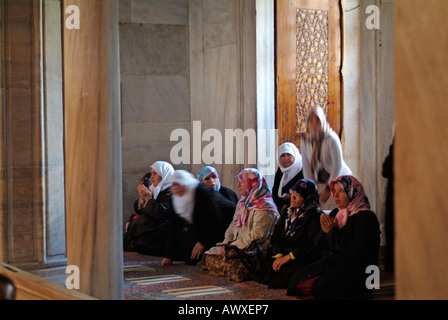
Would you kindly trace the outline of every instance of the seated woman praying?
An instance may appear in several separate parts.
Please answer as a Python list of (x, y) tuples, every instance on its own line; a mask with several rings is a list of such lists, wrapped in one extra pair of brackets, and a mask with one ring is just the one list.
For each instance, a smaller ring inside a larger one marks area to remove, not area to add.
[(198, 175), (198, 180), (202, 183), (208, 186), (217, 191), (218, 195), (217, 199), (219, 200), (218, 206), (222, 209), (223, 219), (223, 225), (227, 228), (231, 221), (232, 221), (236, 206), (239, 200), (239, 198), (234, 191), (226, 187), (222, 186), (216, 169), (210, 166), (205, 166), (199, 170)]
[(214, 167), (209, 166), (205, 166), (198, 171), (198, 177), (199, 181), (211, 187), (225, 197), (225, 198), (234, 203), (237, 204), (239, 200), (239, 198), (234, 191), (222, 185), (217, 171)]
[(289, 279), (291, 275), (303, 267), (313, 262), (317, 261), (320, 257), (320, 252), (314, 245), (314, 239), (321, 229), (320, 218), (322, 211), (319, 207), (319, 191), (317, 186), (313, 181), (306, 179), (301, 179), (290, 189), (291, 199), (291, 205), (282, 212), (281, 217), (274, 230), (265, 261), (267, 272), (263, 282), (269, 285), (269, 288), (287, 288)]
[(321, 257), (318, 261), (307, 266), (298, 271), (291, 277), (287, 293), (289, 295), (295, 295), (305, 299), (363, 299), (368, 298), (371, 292), (367, 287), (366, 282), (367, 277), (366, 270), (369, 265), (378, 266), (378, 257), (380, 241), (380, 234), (379, 223), (375, 213), (370, 210), (369, 200), (365, 194), (362, 186), (357, 179), (352, 176), (342, 176), (330, 182), (330, 190), (337, 207), (328, 215), (322, 213), (320, 220), (322, 229), (316, 237), (316, 241), (322, 252)]
[(167, 237), (167, 245), (162, 265), (167, 266), (171, 265), (174, 261), (183, 261), (189, 265), (195, 265), (202, 257), (203, 253), (216, 243), (218, 239), (222, 239), (225, 229), (223, 226), (222, 210), (218, 205), (219, 202), (218, 195), (213, 189), (200, 183), (190, 172), (183, 170), (176, 170), (171, 179), (172, 186), (171, 186), (173, 206), (169, 213), (170, 225)]
[(290, 203), (290, 196), (289, 192), (291, 188), (298, 180), (304, 178), (303, 174), (302, 157), (299, 150), (293, 143), (288, 142), (279, 146), (277, 153), (279, 167), (274, 178), (274, 184), (272, 189), (273, 199), (277, 207), (279, 212), (282, 212), (284, 208), (289, 207)]
[(130, 224), (124, 238), (124, 251), (134, 251), (146, 255), (159, 256), (163, 255), (165, 248), (165, 237), (168, 224), (168, 211), (171, 207), (171, 193), (169, 189), (171, 176), (174, 172), (174, 169), (170, 163), (162, 161), (156, 161), (151, 167), (150, 176), (149, 178), (151, 183), (145, 181), (146, 175), (138, 186), (139, 199), (135, 203), (134, 207), (137, 217)]
[(235, 281), (242, 281), (250, 279), (252, 270), (246, 263), (254, 264), (261, 259), (267, 248), (275, 225), (279, 219), (279, 215), (276, 207), (272, 199), (272, 195), (269, 187), (265, 179), (257, 169), (249, 168), (241, 171), (237, 176), (238, 186), (241, 196), (235, 212), (233, 221), (226, 230), (224, 241), (220, 243), (206, 252), (202, 265), (204, 268), (209, 270), (211, 274), (226, 276)]

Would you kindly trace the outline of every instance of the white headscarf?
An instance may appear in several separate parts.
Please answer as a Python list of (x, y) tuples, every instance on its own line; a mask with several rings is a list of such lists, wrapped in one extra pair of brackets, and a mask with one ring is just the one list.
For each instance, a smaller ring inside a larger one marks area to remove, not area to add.
[(193, 223), (193, 217), (192, 217), (195, 204), (195, 199), (196, 189), (200, 182), (190, 172), (183, 170), (176, 170), (171, 178), (171, 183), (176, 183), (182, 185), (186, 187), (186, 193), (182, 196), (172, 195), (173, 206), (176, 213), (178, 215), (190, 223)]
[[(279, 167), (283, 174), (282, 178), (279, 185), (278, 192), (278, 196), (283, 199), (287, 194), (283, 194), (282, 190), (284, 186), (290, 182), (302, 169), (303, 165), (302, 164), (302, 157), (299, 150), (293, 143), (288, 142), (279, 146), (277, 153), (279, 163)], [(294, 162), (287, 168), (283, 167), (280, 163), (280, 156), (285, 153), (291, 154), (294, 158)]]
[(160, 192), (170, 187), (171, 186), (171, 182), (170, 180), (173, 173), (174, 173), (174, 169), (170, 163), (162, 161), (157, 161), (150, 167), (155, 170), (158, 175), (162, 178), (161, 182), (155, 188), (152, 184), (150, 187), (150, 191), (151, 190), (153, 194), (153, 198), (156, 199)]

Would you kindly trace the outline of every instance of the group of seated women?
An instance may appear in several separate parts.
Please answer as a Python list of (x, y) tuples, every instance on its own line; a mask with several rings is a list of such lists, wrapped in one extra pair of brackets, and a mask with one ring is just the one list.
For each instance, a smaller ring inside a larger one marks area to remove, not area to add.
[[(375, 214), (370, 209), (369, 201), (360, 182), (350, 174), (340, 174), (322, 186), (322, 181), (304, 176), (305, 172), (314, 172), (305, 168), (313, 161), (304, 160), (295, 144), (287, 143), (280, 146), (278, 150), (279, 169), (276, 173), (272, 190), (261, 173), (255, 168), (244, 168), (236, 177), (240, 195), (221, 185), (217, 171), (212, 167), (206, 166), (200, 170), (197, 177), (184, 170), (175, 170), (168, 162), (158, 161), (152, 165), (148, 183), (144, 176), (138, 187), (139, 198), (135, 203), (135, 215), (129, 222), (124, 240), (124, 250), (162, 257), (162, 266), (169, 266), (175, 261), (183, 261), (187, 264), (199, 266), (216, 276), (225, 276), (234, 281), (254, 280), (267, 285), (271, 288), (286, 289), (287, 294), (306, 299), (365, 299), (371, 294), (366, 284), (366, 267), (377, 264), (380, 239), (379, 223)], [(334, 204), (334, 210), (324, 212), (321, 205), (328, 200), (328, 191)], [(319, 155), (331, 154), (331, 148), (321, 141)], [(328, 163), (338, 162), (342, 169), (346, 167), (339, 158)], [(324, 166), (320, 160), (314, 165), (324, 171)], [(326, 135), (316, 134), (317, 139)]]

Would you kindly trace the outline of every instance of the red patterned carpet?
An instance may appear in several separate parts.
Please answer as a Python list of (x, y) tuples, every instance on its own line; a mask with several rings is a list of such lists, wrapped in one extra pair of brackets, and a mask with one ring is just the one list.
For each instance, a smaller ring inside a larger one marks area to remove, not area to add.
[[(181, 263), (176, 263), (171, 267), (161, 267), (161, 258), (142, 255), (135, 253), (125, 252), (124, 257), (124, 300), (298, 300), (294, 297), (286, 297), (286, 290), (270, 289), (265, 285), (252, 281), (239, 283), (231, 281), (224, 277), (213, 276), (199, 268)], [(387, 276), (382, 276), (381, 289), (374, 292), (373, 299), (393, 299), (394, 292), (393, 277)]]

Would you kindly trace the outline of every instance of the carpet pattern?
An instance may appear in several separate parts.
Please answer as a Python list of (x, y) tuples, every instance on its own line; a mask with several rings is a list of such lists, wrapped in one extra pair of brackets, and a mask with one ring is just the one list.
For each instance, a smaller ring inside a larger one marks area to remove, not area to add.
[[(173, 266), (161, 267), (162, 258), (142, 255), (130, 252), (124, 252), (124, 300), (297, 300), (297, 298), (286, 296), (286, 289), (270, 289), (265, 285), (252, 281), (248, 281), (239, 283), (231, 281), (227, 278), (212, 275), (198, 267), (186, 265), (180, 262), (175, 262)], [(381, 276), (381, 290), (374, 290), (372, 299), (394, 299), (394, 279), (390, 276)]]

